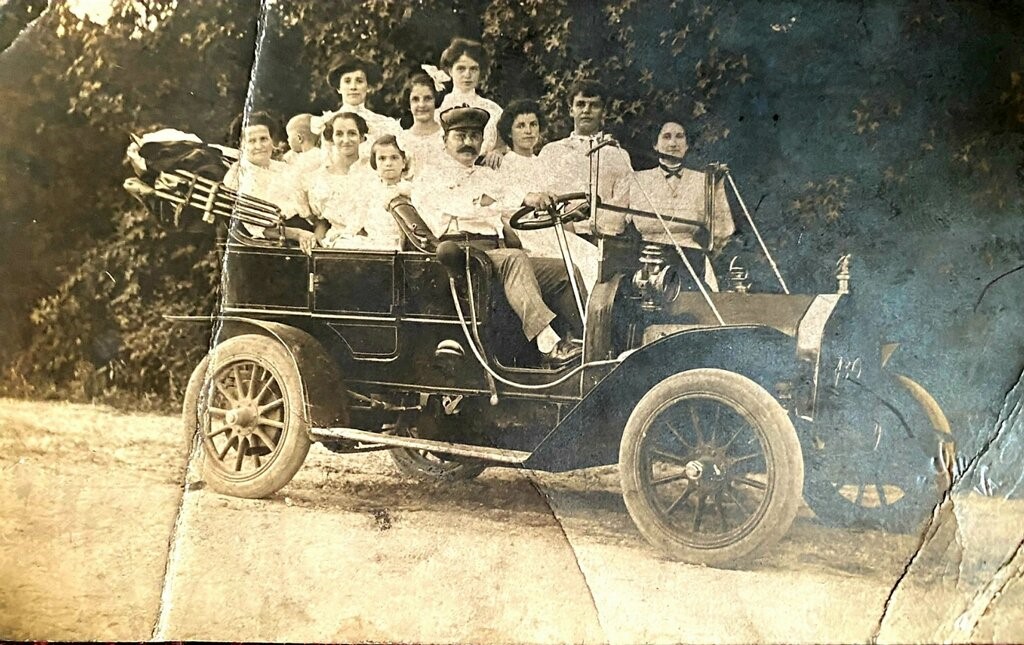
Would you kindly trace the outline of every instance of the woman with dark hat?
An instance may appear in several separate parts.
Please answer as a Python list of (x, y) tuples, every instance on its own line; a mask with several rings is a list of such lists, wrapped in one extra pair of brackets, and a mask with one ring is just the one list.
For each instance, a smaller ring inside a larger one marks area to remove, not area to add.
[(396, 119), (371, 111), (365, 104), (372, 87), (380, 81), (380, 69), (375, 63), (347, 54), (341, 54), (334, 59), (329, 67), (328, 82), (332, 89), (338, 92), (342, 100), (342, 105), (336, 110), (312, 119), (311, 126), (313, 132), (319, 134), (323, 132), (324, 123), (339, 112), (349, 112), (359, 115), (367, 124), (369, 133), (361, 151), (363, 157), (367, 157), (370, 147), (377, 137), (387, 134), (397, 135), (402, 128)]

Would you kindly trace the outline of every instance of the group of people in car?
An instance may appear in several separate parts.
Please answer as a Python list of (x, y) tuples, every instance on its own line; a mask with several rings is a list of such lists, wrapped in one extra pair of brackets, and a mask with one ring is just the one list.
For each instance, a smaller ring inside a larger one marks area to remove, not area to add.
[[(314, 246), (388, 251), (402, 248), (402, 232), (386, 207), (398, 194), (408, 196), (435, 237), (472, 246), (487, 253), (503, 283), (510, 304), (522, 321), (522, 330), (552, 366), (562, 365), (580, 357), (582, 322), (556, 237), (551, 230), (521, 232), (516, 249), (505, 243), (504, 226), (510, 213), (524, 206), (540, 209), (553, 207), (556, 195), (594, 190), (604, 203), (621, 207), (614, 211), (600, 208), (565, 234), (581, 285), (594, 285), (598, 251), (588, 238), (622, 233), (630, 221), (647, 241), (700, 250), (697, 233), (706, 215), (705, 173), (682, 166), (689, 142), (681, 121), (667, 117), (659, 124), (653, 147), (659, 157), (659, 167), (634, 172), (628, 152), (612, 144), (601, 147), (596, 165), (591, 158), (593, 147), (605, 140), (603, 126), (609, 99), (606, 89), (597, 81), (580, 80), (570, 88), (567, 99), (574, 130), (567, 138), (542, 144), (544, 114), (535, 100), (516, 100), (504, 108), (476, 92), (488, 58), (479, 42), (456, 37), (442, 54), (439, 67), (424, 65), (409, 77), (404, 90), (412, 125), (403, 129), (399, 121), (368, 109), (366, 102), (380, 70), (372, 63), (347, 54), (335, 60), (327, 79), (341, 96), (341, 107), (321, 115), (299, 114), (286, 124), (288, 151), (277, 160), (280, 122), (265, 112), (248, 113), (238, 132), (241, 157), (224, 178), (227, 186), (276, 204), (289, 219), (283, 233), (308, 252)], [(713, 220), (702, 228), (712, 231), (711, 247), (719, 248), (735, 229), (722, 186), (714, 188)], [(245, 225), (249, 235), (258, 238), (276, 236), (279, 229)]]

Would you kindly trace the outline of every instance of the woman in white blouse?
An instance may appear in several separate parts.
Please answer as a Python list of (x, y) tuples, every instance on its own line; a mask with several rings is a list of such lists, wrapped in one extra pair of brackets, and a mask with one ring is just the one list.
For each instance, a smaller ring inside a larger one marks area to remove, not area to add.
[[(520, 100), (512, 102), (501, 116), (497, 124), (498, 134), (509, 149), (502, 159), (498, 172), (507, 185), (519, 187), (528, 192), (549, 189), (547, 173), (535, 153), (540, 146), (544, 121), (539, 105), (531, 100)], [(581, 238), (571, 231), (566, 231), (566, 242), (574, 264), (578, 267), (589, 290), (593, 288), (597, 278), (597, 262), (599, 258), (597, 247)], [(556, 235), (553, 228), (535, 231), (519, 231), (518, 234), (526, 251), (532, 256), (562, 258)]]
[(439, 113), (451, 108), (463, 106), (475, 107), (487, 111), (490, 117), (485, 129), (481, 153), (487, 165), (493, 168), (498, 167), (507, 148), (497, 137), (497, 123), (502, 114), (502, 108), (495, 102), (476, 94), (484, 69), (488, 64), (488, 58), (482, 46), (479, 42), (463, 38), (454, 38), (441, 55), (441, 67), (452, 78), (453, 90), (445, 96), (439, 108)]
[[(342, 54), (331, 62), (327, 80), (332, 89), (338, 93), (342, 101), (341, 106), (336, 110), (311, 119), (311, 129), (316, 134), (322, 133), (325, 123), (341, 112), (349, 112), (359, 115), (366, 123), (367, 131), (362, 150), (362, 156), (368, 158), (369, 148), (377, 137), (387, 134), (396, 134), (402, 129), (397, 120), (369, 109), (366, 104), (372, 89), (380, 80), (380, 69), (375, 63), (347, 54)], [(329, 147), (330, 139), (325, 136), (323, 140), (324, 147)]]
[(332, 239), (346, 239), (358, 235), (361, 225), (350, 216), (350, 201), (359, 191), (361, 182), (370, 177), (367, 162), (359, 155), (360, 145), (365, 141), (368, 128), (364, 119), (359, 115), (343, 111), (326, 122), (324, 133), (332, 142), (328, 155), (328, 162), (305, 177), (305, 192), (311, 214), (316, 218), (315, 235), (322, 242), (330, 230)]

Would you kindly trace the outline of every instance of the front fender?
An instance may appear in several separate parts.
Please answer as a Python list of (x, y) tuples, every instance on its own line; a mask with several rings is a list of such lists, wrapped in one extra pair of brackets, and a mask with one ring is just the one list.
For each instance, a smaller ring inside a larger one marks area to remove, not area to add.
[(588, 393), (541, 442), (524, 465), (528, 468), (556, 472), (617, 463), (619, 444), (626, 420), (642, 396), (655, 385), (673, 374), (699, 368), (718, 368), (740, 373), (754, 380), (777, 397), (780, 383), (790, 383), (795, 378), (813, 379), (813, 365), (798, 358), (794, 339), (779, 330), (762, 326), (725, 326), (682, 331), (659, 339), (632, 352)]
[(213, 323), (215, 327), (214, 346), (240, 334), (255, 333), (274, 339), (281, 344), (293, 361), (301, 379), (306, 417), (311, 427), (347, 426), (349, 422), (349, 411), (346, 387), (338, 366), (320, 342), (308, 333), (292, 326), (282, 323), (237, 316), (167, 316), (169, 320), (180, 322), (202, 322)]

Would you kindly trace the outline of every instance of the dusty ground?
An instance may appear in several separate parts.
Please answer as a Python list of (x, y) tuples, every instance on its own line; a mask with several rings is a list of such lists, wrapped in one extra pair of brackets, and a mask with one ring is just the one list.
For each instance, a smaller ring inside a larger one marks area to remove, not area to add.
[[(100, 407), (0, 401), (0, 509), (0, 638), (37, 639), (189, 639), (447, 642), (774, 642), (950, 640), (1018, 641), (1024, 638), (1024, 556), (1019, 551), (1024, 515), (1022, 503), (955, 495), (922, 545), (921, 537), (823, 528), (805, 508), (784, 541), (742, 570), (717, 570), (663, 561), (636, 532), (618, 494), (614, 471), (590, 471), (558, 476), (503, 470), (487, 471), (478, 481), (453, 485), (428, 485), (400, 478), (384, 453), (340, 457), (315, 446), (297, 478), (274, 498), (258, 501), (222, 497), (195, 483), (182, 493), (181, 435), (176, 418), (124, 415)], [(167, 579), (164, 575), (175, 519), (179, 521)]]

